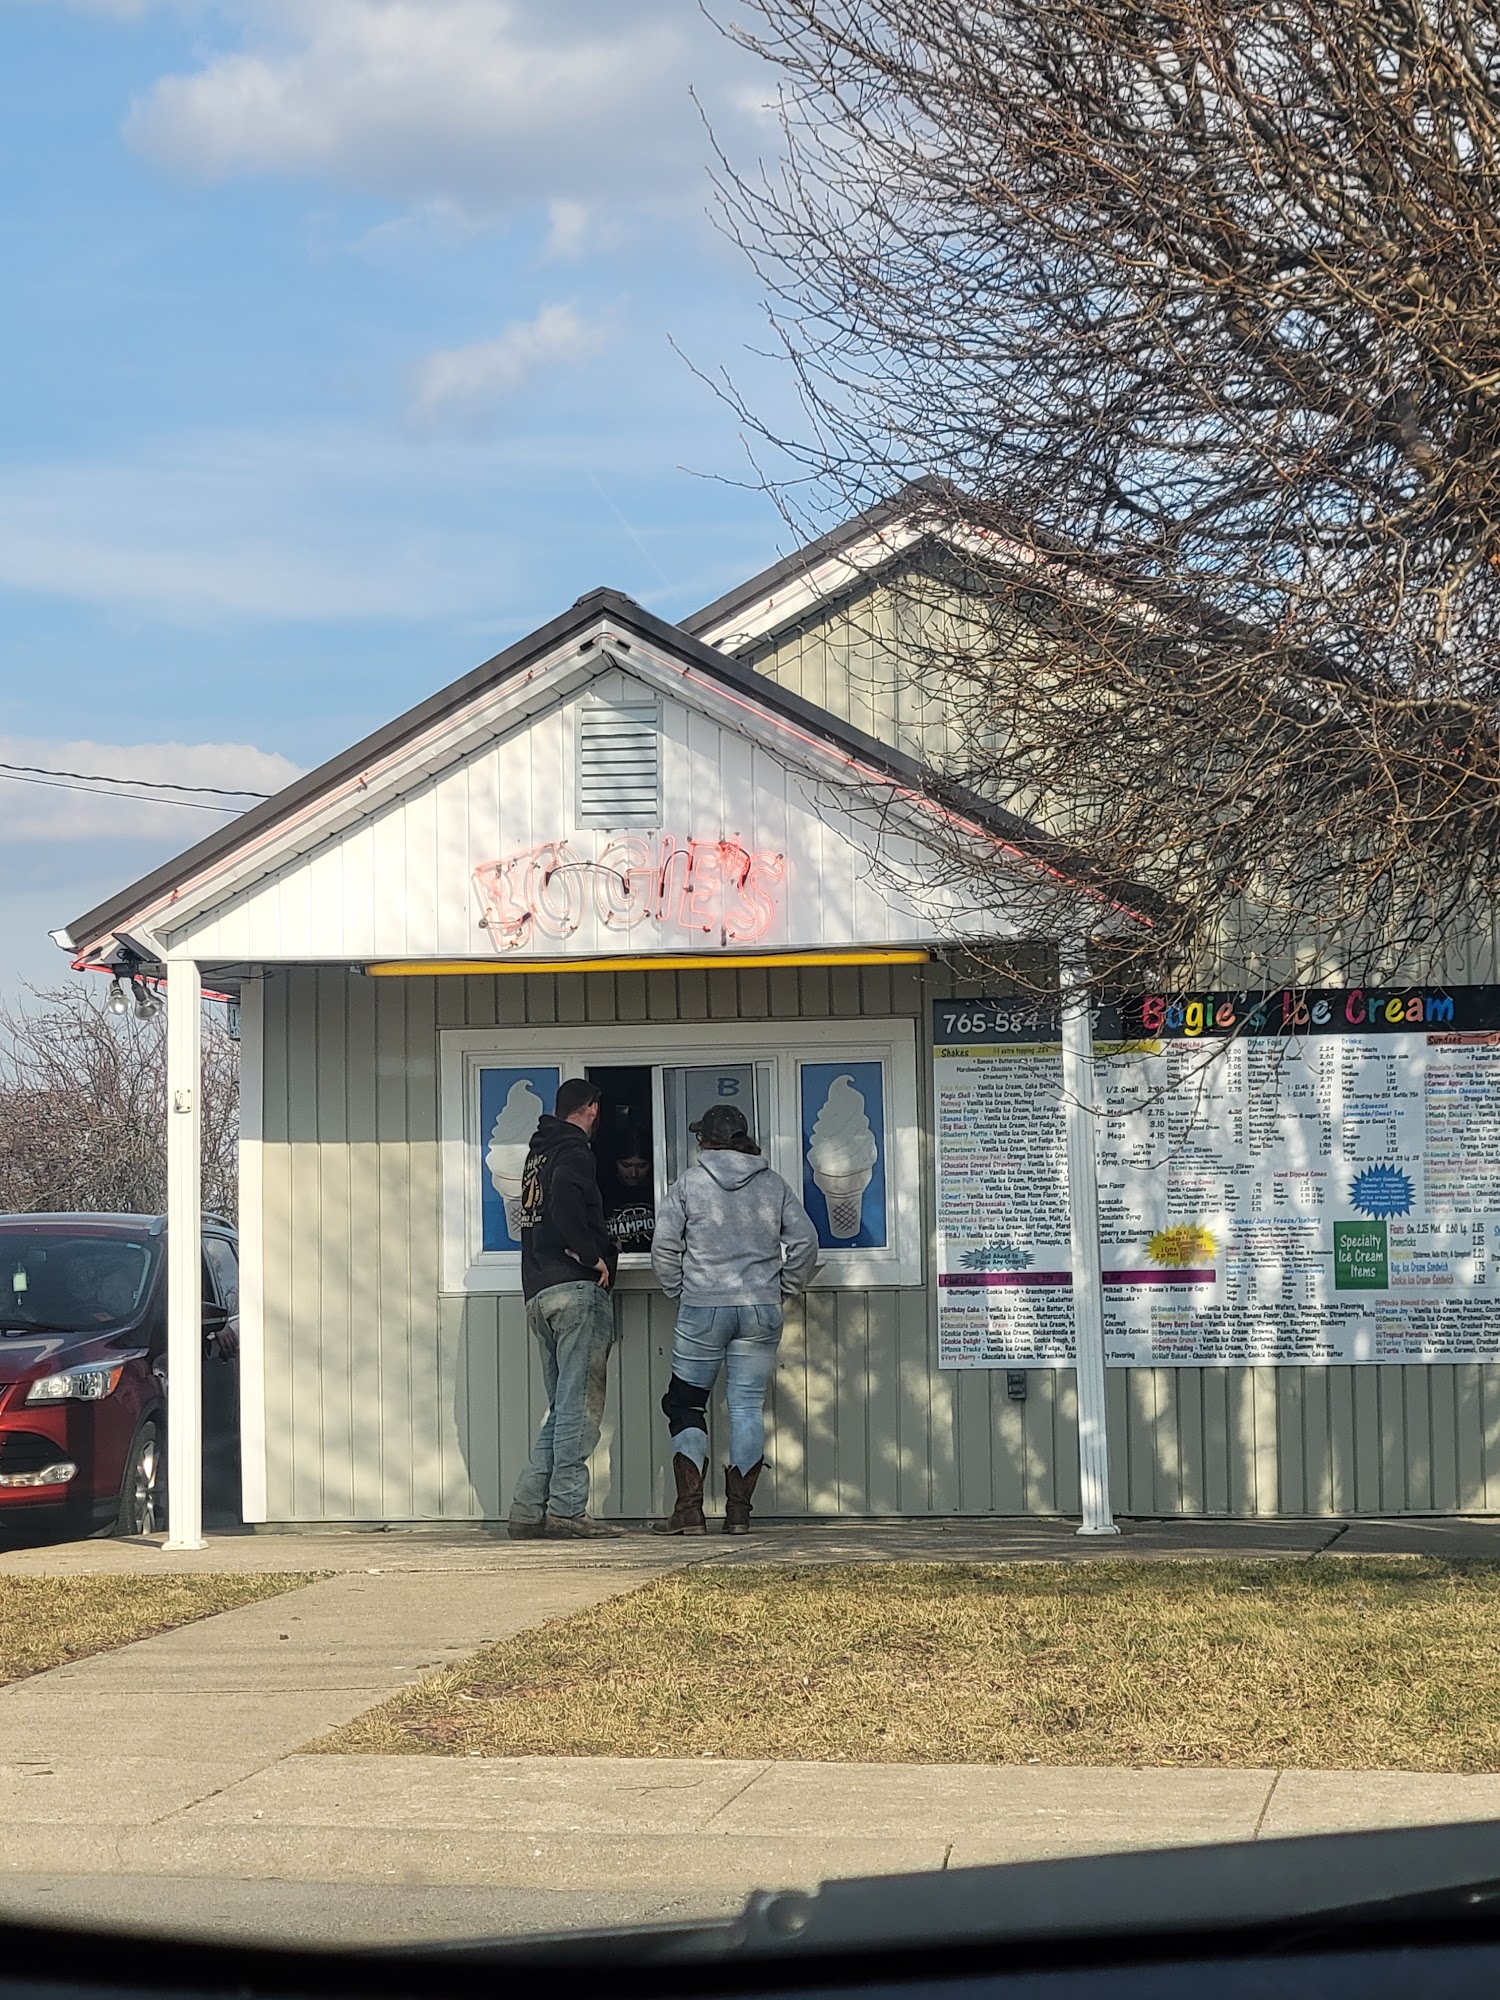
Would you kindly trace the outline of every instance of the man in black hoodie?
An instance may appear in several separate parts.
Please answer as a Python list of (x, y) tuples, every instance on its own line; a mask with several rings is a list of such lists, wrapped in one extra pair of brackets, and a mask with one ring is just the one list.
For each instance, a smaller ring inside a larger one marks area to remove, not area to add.
[(586, 1079), (569, 1079), (560, 1085), (553, 1114), (541, 1117), (524, 1165), (521, 1198), (521, 1271), (529, 1328), (540, 1348), (549, 1409), (516, 1489), (508, 1525), (512, 1538), (548, 1536), (585, 1539), (617, 1536), (621, 1531), (588, 1515), (589, 1458), (599, 1438), (605, 1398), (608, 1356), (616, 1334), (610, 1291), (619, 1257), (606, 1227), (590, 1138), (598, 1122), (600, 1092)]

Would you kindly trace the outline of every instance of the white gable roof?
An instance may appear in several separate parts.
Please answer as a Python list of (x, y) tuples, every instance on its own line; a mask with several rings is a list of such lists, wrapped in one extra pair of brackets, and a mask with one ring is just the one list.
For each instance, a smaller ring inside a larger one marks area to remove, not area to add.
[[(1081, 928), (1121, 918), (1122, 900), (1069, 879), (1026, 828), (980, 806), (975, 818), (926, 798), (893, 755), (610, 593), (595, 593), (570, 615), (342, 758), (72, 928), (79, 948), (99, 954), (123, 944), (143, 958), (184, 952), (207, 964), (540, 957), (915, 943), (1034, 932), (1042, 902), (1079, 899)], [(655, 704), (660, 718), (661, 826), (625, 833), (581, 825), (575, 772), (580, 708), (599, 699)], [(972, 870), (953, 866), (955, 839), (973, 858)]]

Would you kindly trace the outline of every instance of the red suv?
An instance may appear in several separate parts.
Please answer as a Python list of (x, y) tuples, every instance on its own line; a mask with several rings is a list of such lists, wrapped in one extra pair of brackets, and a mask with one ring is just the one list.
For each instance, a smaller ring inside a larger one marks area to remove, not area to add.
[[(79, 1532), (151, 1533), (163, 1523), (165, 1491), (166, 1230), (164, 1218), (133, 1215), (48, 1214), (0, 1216), (0, 1528), (50, 1521)], [(221, 1354), (237, 1351), (238, 1286), (234, 1231), (215, 1220), (204, 1229), (204, 1335)]]

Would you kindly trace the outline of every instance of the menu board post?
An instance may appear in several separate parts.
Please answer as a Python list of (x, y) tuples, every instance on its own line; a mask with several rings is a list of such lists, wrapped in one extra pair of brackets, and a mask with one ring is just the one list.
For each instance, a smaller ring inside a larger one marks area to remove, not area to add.
[(1076, 1352), (1081, 1510), (1080, 1535), (1111, 1535), (1120, 1532), (1112, 1520), (1109, 1486), (1101, 1251), (1098, 1214), (1092, 1025), (1086, 961), (1082, 948), (1065, 948), (1061, 956), (1061, 999), (1060, 1020), (1063, 1098), (1071, 1221), (1072, 1298)]

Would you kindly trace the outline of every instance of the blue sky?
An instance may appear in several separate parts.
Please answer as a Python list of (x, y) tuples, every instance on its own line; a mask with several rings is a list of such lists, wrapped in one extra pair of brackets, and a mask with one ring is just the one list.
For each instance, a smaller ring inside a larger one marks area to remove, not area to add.
[[(769, 501), (736, 485), (750, 473), (733, 418), (672, 351), (731, 374), (770, 415), (786, 408), (790, 385), (752, 353), (764, 325), (754, 279), (707, 221), (709, 148), (693, 95), (739, 159), (771, 147), (767, 78), (683, 0), (0, 0), (0, 139), (6, 419), (0, 434), (0, 760), (271, 790), (606, 582), (670, 617), (695, 608), (786, 550), (790, 539)], [(219, 822), (205, 814), (0, 782), (0, 989), (66, 971), (45, 933)]]

